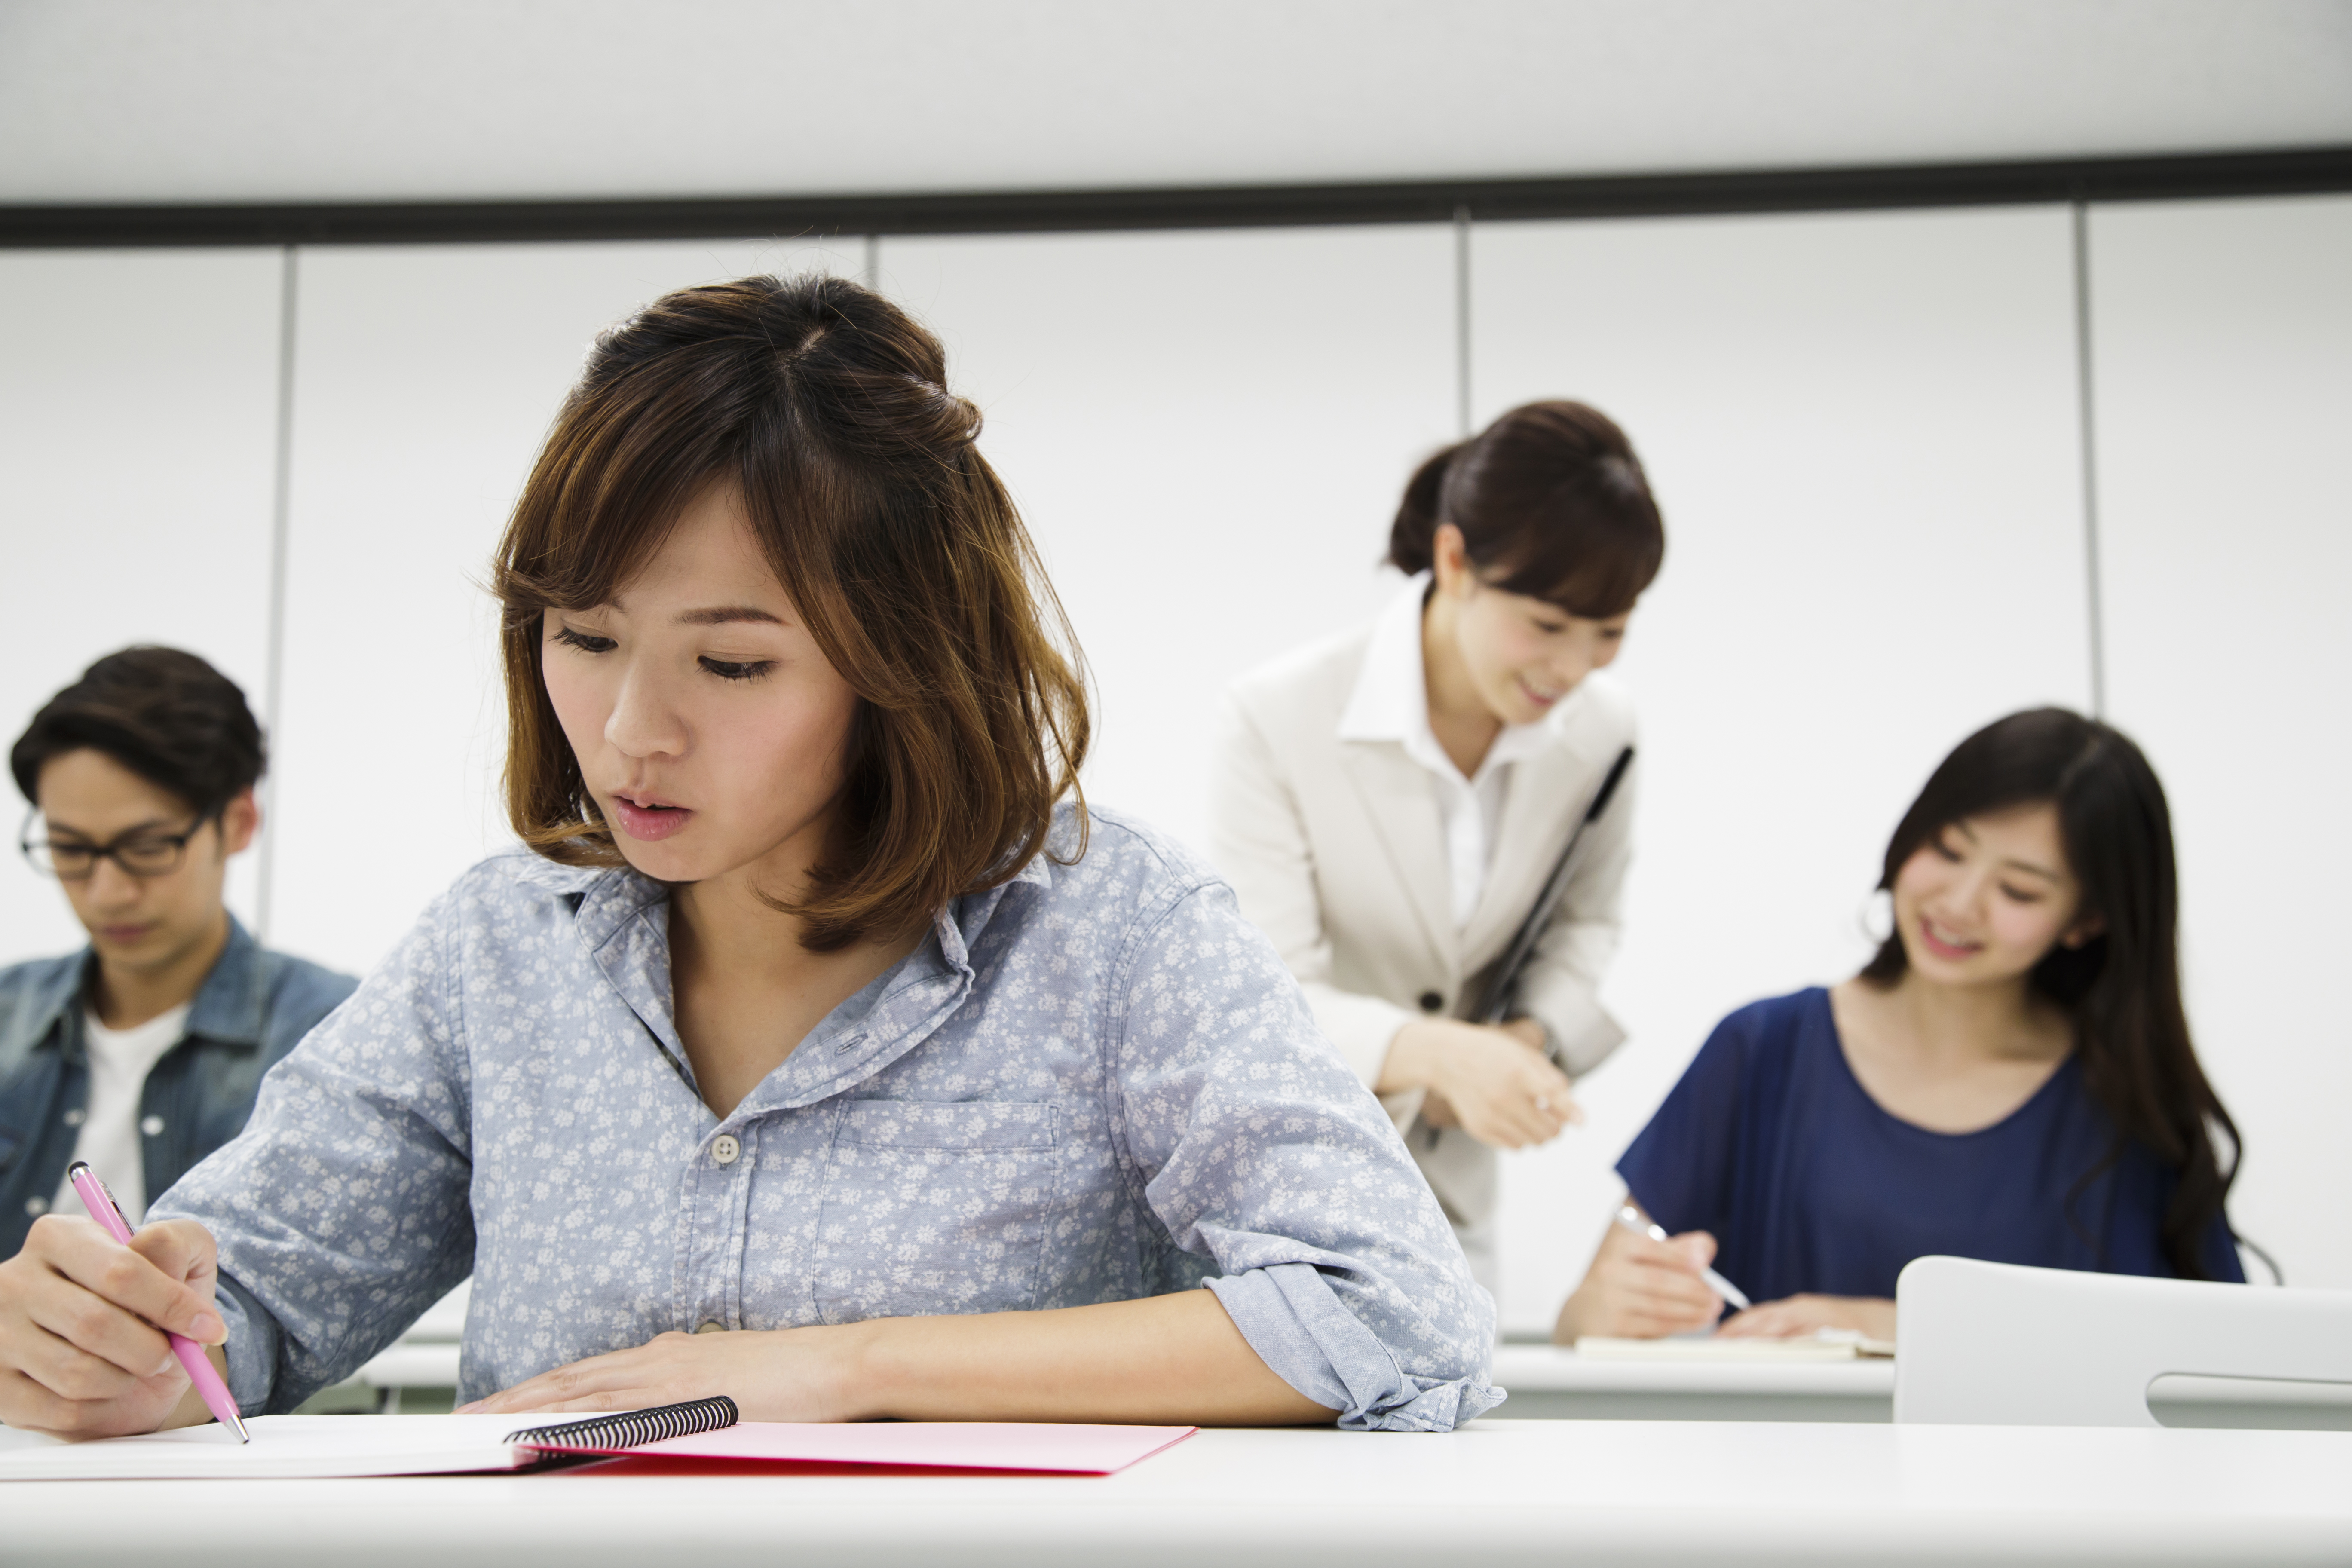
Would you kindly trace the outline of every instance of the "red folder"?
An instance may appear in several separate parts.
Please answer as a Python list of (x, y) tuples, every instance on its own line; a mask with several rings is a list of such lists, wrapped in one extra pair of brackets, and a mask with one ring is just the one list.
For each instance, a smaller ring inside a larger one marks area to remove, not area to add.
[(911, 1468), (1101, 1475), (1115, 1473), (1192, 1435), (1195, 1427), (1063, 1424), (918, 1422), (827, 1424), (741, 1422), (719, 1429), (631, 1446), (604, 1447), (585, 1443), (546, 1444), (545, 1452), (607, 1454), (630, 1459), (714, 1461), (730, 1465), (840, 1465)]

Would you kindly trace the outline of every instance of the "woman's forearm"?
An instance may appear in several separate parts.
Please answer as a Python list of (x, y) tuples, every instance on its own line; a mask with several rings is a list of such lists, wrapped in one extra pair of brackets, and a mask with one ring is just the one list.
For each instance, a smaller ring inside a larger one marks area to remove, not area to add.
[(1253, 1352), (1212, 1291), (1198, 1289), (1162, 1297), (1041, 1311), (879, 1319), (851, 1324), (717, 1333), (667, 1332), (646, 1343), (549, 1370), (464, 1409), (495, 1413), (636, 1409), (725, 1394), (751, 1421), (832, 1421), (866, 1419), (1029, 1420), (1244, 1426), (1328, 1424), (1338, 1414), (1296, 1393)]
[(854, 1326), (845, 1411), (849, 1418), (1052, 1420), (1239, 1426), (1328, 1424), (1337, 1413), (1303, 1396), (1269, 1369), (1248, 1344), (1212, 1291), (1194, 1289), (1158, 1297), (1053, 1310), (877, 1320)]

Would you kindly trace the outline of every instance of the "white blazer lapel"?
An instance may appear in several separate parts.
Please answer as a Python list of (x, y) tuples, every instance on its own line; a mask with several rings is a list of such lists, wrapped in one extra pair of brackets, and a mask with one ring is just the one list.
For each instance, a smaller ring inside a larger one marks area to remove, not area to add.
[(1344, 741), (1339, 743), (1349, 773), (1367, 809), (1382, 847), (1433, 948), (1450, 973), (1459, 973), (1460, 943), (1453, 923), (1451, 887), (1443, 838), (1442, 821), (1430, 774), (1394, 742)]
[(1473, 972), (1500, 954), (1518, 930), (1601, 779), (1607, 764), (1591, 757), (1579, 737), (1571, 737), (1513, 764), (1488, 874), (1478, 904), (1461, 939), (1466, 972)]

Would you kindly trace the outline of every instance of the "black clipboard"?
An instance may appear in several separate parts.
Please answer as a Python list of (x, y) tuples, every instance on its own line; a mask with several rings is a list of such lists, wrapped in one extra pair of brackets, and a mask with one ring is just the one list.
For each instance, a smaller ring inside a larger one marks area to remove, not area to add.
[(1621, 751), (1573, 832), (1539, 894), (1496, 967), (1471, 1021), (1493, 1026), (1503, 1021), (1521, 974), (1578, 865), (1587, 830), (1606, 809), (1633, 761), (1635, 749), (1629, 745)]

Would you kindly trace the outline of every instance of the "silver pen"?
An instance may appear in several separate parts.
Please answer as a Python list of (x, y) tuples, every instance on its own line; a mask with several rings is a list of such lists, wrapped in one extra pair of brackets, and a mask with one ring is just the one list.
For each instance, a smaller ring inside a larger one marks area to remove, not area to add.
[[(1625, 1228), (1661, 1243), (1671, 1242), (1669, 1235), (1632, 1203), (1628, 1202), (1621, 1205), (1612, 1217), (1615, 1223)], [(1753, 1304), (1741, 1290), (1711, 1268), (1701, 1265), (1699, 1272), (1704, 1282), (1728, 1304), (1739, 1310), (1748, 1310)]]

